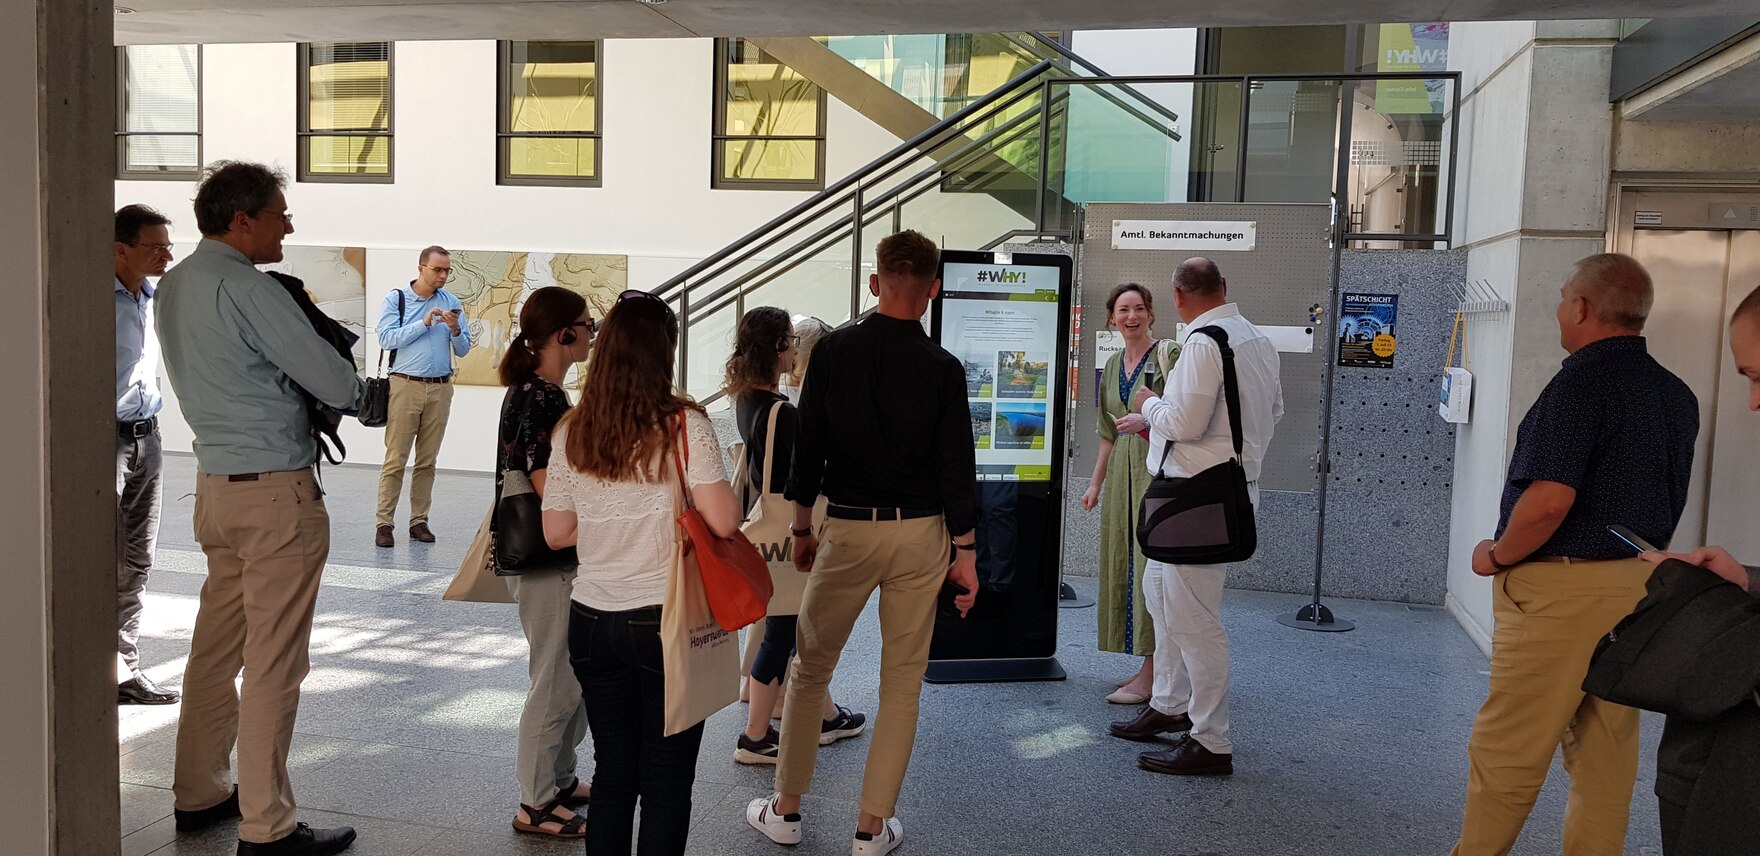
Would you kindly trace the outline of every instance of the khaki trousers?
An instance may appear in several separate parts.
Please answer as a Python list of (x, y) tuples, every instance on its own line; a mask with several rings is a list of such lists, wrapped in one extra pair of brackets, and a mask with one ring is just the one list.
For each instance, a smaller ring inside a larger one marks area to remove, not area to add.
[(1571, 781), (1564, 819), (1563, 856), (1618, 856), (1624, 852), (1629, 810), (1638, 764), (1639, 712), (1586, 695), (1581, 688), (1595, 646), (1641, 599), (1653, 566), (1639, 560), (1522, 564), (1493, 578), (1495, 625), (1489, 694), (1475, 721), (1468, 749), (1470, 769), (1462, 836), (1453, 851), (1456, 856), (1503, 856), (1513, 848), (1547, 775), (1555, 752), (1562, 744), (1564, 764)]
[(938, 596), (949, 565), (950, 540), (941, 516), (902, 521), (853, 521), (831, 518), (824, 522), (817, 559), (807, 583), (798, 619), (797, 648), (785, 704), (775, 788), (782, 794), (799, 795), (809, 792), (818, 752), (823, 710), (830, 680), (854, 624), (875, 589), (880, 589), (879, 616), (883, 641), (878, 711), (873, 726), (860, 804), (863, 813), (891, 818), (914, 745), (921, 689), (934, 627)]
[[(238, 838), (255, 844), (277, 840), (295, 831), (295, 800), (286, 767), (302, 682), (309, 669), (309, 643), (315, 603), (330, 541), (329, 517), (311, 471), (265, 473), (250, 481), (232, 481), (226, 475), (199, 475), (193, 528), (209, 562), (183, 683), (183, 703), (176, 741), (174, 788), (177, 809), (192, 810), (213, 806), (229, 797), (234, 783), (228, 759), (236, 743), (238, 754), (237, 785), (242, 816)], [(234, 688), (241, 667), (244, 675), (241, 691)]]
[(451, 383), (423, 383), (392, 375), (389, 379), (390, 388), (385, 432), (386, 452), (379, 483), (376, 525), (392, 525), (403, 482), (405, 468), (413, 446), (415, 457), (411, 470), (410, 503), (410, 525), (429, 519), (437, 458), (447, 426), (455, 385)]
[(556, 798), (561, 787), (577, 777), (577, 747), (589, 731), (583, 695), (568, 654), (568, 634), (575, 570), (545, 571), (504, 577), (508, 589), (515, 602), (529, 650), (528, 669), (531, 687), (522, 709), (516, 751), (516, 768), (522, 804), (539, 809)]

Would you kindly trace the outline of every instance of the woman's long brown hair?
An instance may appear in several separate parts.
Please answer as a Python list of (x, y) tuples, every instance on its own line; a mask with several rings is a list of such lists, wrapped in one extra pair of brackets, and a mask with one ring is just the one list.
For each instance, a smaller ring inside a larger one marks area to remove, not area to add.
[(678, 321), (659, 298), (639, 296), (618, 300), (600, 325), (583, 381), (580, 403), (565, 415), (567, 461), (573, 469), (610, 481), (659, 481), (663, 476), (664, 454), (674, 437), (674, 419), (687, 408), (703, 412), (700, 406), (674, 389), (674, 354), (679, 335)]

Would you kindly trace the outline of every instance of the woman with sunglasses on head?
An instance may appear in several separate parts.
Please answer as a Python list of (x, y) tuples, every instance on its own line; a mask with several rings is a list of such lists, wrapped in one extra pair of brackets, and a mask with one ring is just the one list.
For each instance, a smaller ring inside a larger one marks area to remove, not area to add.
[(625, 291), (599, 326), (578, 406), (569, 412), (554, 434), (543, 516), (546, 539), (553, 548), (576, 547), (579, 565), (573, 585), (567, 648), (584, 697), (595, 763), (586, 832), (586, 851), (597, 856), (630, 854), (637, 803), (642, 804), (639, 856), (675, 856), (684, 852), (690, 824), (692, 790), (703, 724), (665, 737), (665, 672), (660, 634), (661, 606), (680, 541), (680, 488), (675, 461), (682, 440), (689, 446), (683, 485), (714, 535), (729, 538), (739, 529), (741, 514), (726, 475), (716, 433), (703, 408), (674, 389), (674, 358), (679, 336), (678, 320), (665, 302), (648, 292)]
[[(585, 804), (591, 791), (576, 775), (576, 747), (586, 734), (586, 718), (579, 685), (567, 658), (566, 643), (574, 568), (524, 571), (505, 576), (529, 647), (530, 690), (521, 716), (516, 764), (522, 799), (512, 825), (517, 831), (568, 838), (585, 836), (585, 818), (570, 809)], [(499, 365), (500, 380), (507, 389), (501, 409), (496, 474), (497, 497), (507, 471), (526, 472), (540, 497), (545, 494), (553, 430), (570, 405), (562, 386), (569, 368), (586, 359), (592, 338), (592, 319), (584, 297), (554, 285), (533, 291), (519, 312), (519, 330)]]
[[(735, 486), (756, 493), (781, 493), (787, 484), (797, 424), (797, 410), (778, 389), (779, 378), (794, 370), (801, 338), (791, 331), (789, 314), (782, 309), (769, 306), (752, 309), (741, 318), (735, 336), (735, 348), (726, 365), (724, 392), (735, 400), (737, 425), (745, 448), (746, 470), (754, 484)], [(735, 762), (751, 765), (776, 765), (779, 751), (779, 733), (770, 725), (790, 657), (794, 654), (797, 615), (771, 613), (765, 617), (764, 633), (748, 678), (749, 709), (746, 729), (736, 742)], [(861, 734), (865, 730), (866, 716), (837, 705), (827, 696), (822, 714), (820, 745)], [(766, 464), (766, 443), (773, 417), (775, 421), (775, 456), (769, 484), (761, 484)]]

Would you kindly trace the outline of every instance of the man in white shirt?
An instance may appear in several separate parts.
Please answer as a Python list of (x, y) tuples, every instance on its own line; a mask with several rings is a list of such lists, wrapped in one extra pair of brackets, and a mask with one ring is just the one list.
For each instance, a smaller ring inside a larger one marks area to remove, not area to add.
[[(1213, 261), (1194, 257), (1180, 264), (1173, 277), (1175, 306), (1187, 326), (1182, 349), (1160, 397), (1145, 387), (1133, 398), (1132, 405), (1150, 424), (1149, 470), (1173, 477), (1191, 477), (1234, 457), (1231, 421), (1223, 395), (1223, 365), (1218, 342), (1200, 330), (1213, 325), (1223, 331), (1233, 352), (1239, 390), (1243, 440), (1241, 458), (1254, 504), (1258, 501), (1257, 479), (1275, 426), (1283, 414), (1278, 355), (1272, 342), (1227, 300), (1227, 284)], [(1228, 720), (1229, 658), (1227, 634), (1219, 619), (1226, 569), (1216, 565), (1171, 565), (1149, 561), (1142, 586), (1154, 627), (1157, 649), (1152, 700), (1137, 719), (1112, 723), (1112, 735), (1145, 742), (1165, 733), (1185, 732), (1171, 749), (1140, 754), (1140, 768), (1175, 775), (1225, 775), (1233, 772)]]

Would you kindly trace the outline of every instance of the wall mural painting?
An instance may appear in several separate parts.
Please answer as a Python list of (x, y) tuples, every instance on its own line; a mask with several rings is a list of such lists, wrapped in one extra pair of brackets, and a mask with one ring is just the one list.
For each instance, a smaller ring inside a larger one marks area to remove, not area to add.
[[(593, 319), (602, 319), (628, 283), (628, 257), (623, 255), (456, 250), (451, 255), (453, 273), (446, 287), (461, 300), (475, 340), (471, 351), (458, 363), (457, 384), (499, 386), (497, 368), (517, 329), (517, 319), (526, 295), (539, 288), (552, 285), (568, 288), (586, 297)], [(578, 367), (571, 371), (566, 388), (576, 388)]]

